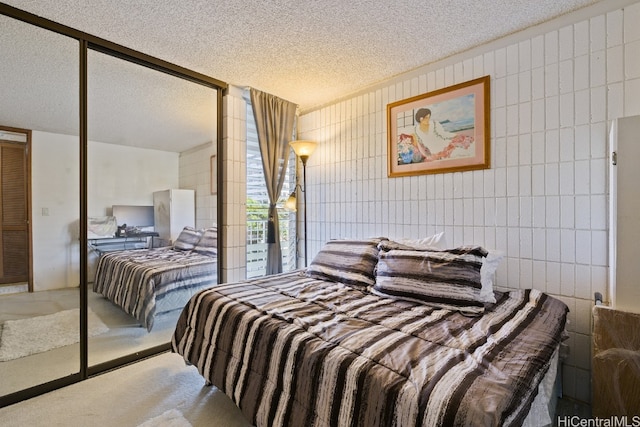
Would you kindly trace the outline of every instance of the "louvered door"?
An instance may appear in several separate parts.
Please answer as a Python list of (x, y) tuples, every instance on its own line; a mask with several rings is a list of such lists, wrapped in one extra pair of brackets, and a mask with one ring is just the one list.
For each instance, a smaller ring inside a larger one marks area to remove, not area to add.
[(0, 284), (28, 282), (29, 278), (29, 252), (28, 195), (27, 191), (28, 185), (26, 143), (12, 142), (0, 142), (0, 199), (1, 203), (0, 210)]

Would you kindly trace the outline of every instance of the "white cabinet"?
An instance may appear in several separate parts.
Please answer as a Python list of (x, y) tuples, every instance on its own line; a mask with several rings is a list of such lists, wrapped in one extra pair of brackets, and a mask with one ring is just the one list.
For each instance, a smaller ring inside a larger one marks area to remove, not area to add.
[(640, 116), (633, 116), (613, 120), (610, 138), (611, 155), (612, 159), (610, 170), (610, 228), (609, 232), (610, 244), (609, 250), (610, 260), (610, 268), (609, 299), (614, 309), (640, 314), (640, 284), (638, 280), (640, 276), (640, 264), (638, 260), (638, 251), (640, 247), (640, 187), (638, 183), (640, 179), (640, 170), (637, 163), (640, 156)]
[(171, 243), (175, 242), (180, 233), (185, 226), (195, 227), (195, 191), (183, 189), (172, 189), (168, 190), (158, 191), (153, 193), (154, 207), (154, 227), (160, 239), (168, 240)]

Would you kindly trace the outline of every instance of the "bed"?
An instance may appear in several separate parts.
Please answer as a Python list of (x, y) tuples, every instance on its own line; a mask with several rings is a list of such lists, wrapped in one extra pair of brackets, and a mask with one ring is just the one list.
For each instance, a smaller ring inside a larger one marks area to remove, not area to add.
[(121, 308), (150, 332), (153, 327), (155, 316), (183, 308), (187, 302), (194, 294), (217, 284), (217, 230), (213, 228), (202, 230), (196, 230), (190, 227), (185, 227), (174, 244), (168, 247), (118, 251), (103, 253), (98, 260), (93, 290)]
[[(521, 425), (532, 420), (531, 411), (554, 399), (539, 394), (552, 388), (568, 310), (564, 303), (535, 289), (488, 293), (491, 270), (496, 265), (480, 247), (439, 250), (408, 247), (388, 241), (375, 240), (328, 242), (306, 270), (222, 285), (196, 294), (184, 308), (172, 338), (172, 349), (189, 364), (195, 365), (208, 384), (213, 384), (232, 399), (251, 423), (257, 426), (462, 426)], [(533, 421), (541, 421), (537, 411)]]

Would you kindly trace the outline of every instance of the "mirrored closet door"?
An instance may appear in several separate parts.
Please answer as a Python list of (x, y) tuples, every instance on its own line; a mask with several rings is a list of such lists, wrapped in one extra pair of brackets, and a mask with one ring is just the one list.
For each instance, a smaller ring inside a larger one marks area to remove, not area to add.
[(79, 191), (80, 162), (79, 127), (79, 41), (5, 16), (0, 14), (0, 203), (0, 397), (80, 372), (79, 328), (80, 286)]
[[(88, 112), (87, 187), (89, 236), (88, 270), (89, 344), (89, 367), (169, 343), (178, 317), (188, 298), (200, 288), (217, 282), (217, 265), (213, 254), (210, 274), (201, 280), (195, 280), (193, 275), (174, 271), (167, 267), (174, 254), (172, 248), (184, 226), (216, 234), (217, 216), (216, 190), (210, 186), (218, 178), (210, 175), (217, 151), (217, 90), (94, 50), (88, 50)], [(91, 318), (106, 324), (106, 331), (92, 334)], [(180, 262), (189, 262), (188, 250), (179, 251)], [(145, 263), (152, 265), (154, 270), (137, 270)], [(129, 269), (125, 261), (136, 264)]]
[[(147, 316), (130, 315), (119, 303), (94, 290), (98, 260), (108, 254), (118, 253), (139, 255), (148, 249), (172, 249), (182, 228), (189, 225), (198, 235), (198, 252), (206, 254), (208, 268), (199, 283), (200, 287), (215, 286), (219, 276), (217, 227), (222, 189), (217, 189), (222, 153), (222, 91), (227, 87), (225, 83), (0, 3), (0, 306), (0, 407), (50, 391), (169, 348), (169, 343), (178, 314), (194, 290), (193, 280), (176, 280), (149, 306), (149, 292), (142, 298)], [(169, 214), (184, 205), (191, 205), (190, 219)], [(169, 232), (158, 219), (182, 218), (173, 222)], [(156, 198), (155, 194), (169, 195), (168, 199)], [(185, 192), (191, 197), (178, 198)]]

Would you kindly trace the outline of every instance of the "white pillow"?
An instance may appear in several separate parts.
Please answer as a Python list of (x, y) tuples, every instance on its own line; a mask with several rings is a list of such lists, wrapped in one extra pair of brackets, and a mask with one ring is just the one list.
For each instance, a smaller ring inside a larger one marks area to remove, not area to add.
[(504, 253), (496, 250), (488, 250), (488, 255), (484, 258), (480, 273), (481, 273), (481, 281), (482, 287), (480, 295), (483, 300), (495, 303), (496, 301), (494, 295), (493, 288), (496, 269), (504, 257)]
[(402, 239), (398, 240), (398, 243), (414, 247), (417, 249), (425, 249), (432, 248), (447, 249), (446, 240), (444, 236), (444, 232), (440, 232), (431, 236), (419, 239)]

